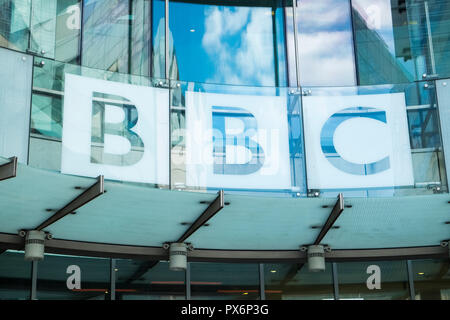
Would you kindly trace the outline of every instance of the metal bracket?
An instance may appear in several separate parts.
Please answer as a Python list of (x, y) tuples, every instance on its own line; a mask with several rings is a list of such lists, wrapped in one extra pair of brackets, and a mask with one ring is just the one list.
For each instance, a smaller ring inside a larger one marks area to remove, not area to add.
[(320, 195), (320, 190), (313, 189), (309, 189), (311, 190), (308, 190), (308, 192), (307, 196), (310, 197), (319, 197)]
[(297, 89), (293, 89), (289, 90), (289, 94), (292, 95), (302, 95), (302, 92), (300, 88), (295, 88)]
[(99, 196), (105, 192), (104, 187), (104, 176), (100, 176), (97, 178), (97, 182), (87, 189), (80, 195), (73, 200), (49, 218), (34, 229), (35, 230), (42, 230), (52, 224), (69, 214), (70, 214), (87, 203), (91, 201)]
[(16, 177), (17, 171), (18, 159), (17, 157), (8, 158), (10, 159), (10, 162), (6, 163), (7, 164), (0, 165), (0, 181)]
[[(300, 251), (303, 252), (307, 252), (308, 250), (308, 246), (310, 245), (304, 245), (300, 246)], [(330, 253), (332, 250), (330, 246), (325, 244), (326, 245), (322, 245), (324, 246), (324, 251), (328, 253)]]

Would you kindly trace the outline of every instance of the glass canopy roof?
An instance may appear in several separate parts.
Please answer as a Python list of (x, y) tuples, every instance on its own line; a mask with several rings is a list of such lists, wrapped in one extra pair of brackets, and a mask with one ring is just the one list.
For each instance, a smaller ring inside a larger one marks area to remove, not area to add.
[[(106, 192), (78, 209), (75, 214), (69, 214), (44, 229), (57, 239), (125, 245), (160, 247), (165, 243), (176, 241), (201, 214), (216, 197), (216, 193), (186, 192), (144, 187), (111, 181), (105, 181)], [(335, 202), (335, 198), (273, 198), (225, 194), (225, 207), (187, 239), (195, 248), (241, 250), (297, 250), (300, 246), (313, 243), (328, 217)], [(449, 237), (448, 214), (449, 198), (447, 194), (386, 198), (345, 198), (345, 209), (322, 241), (333, 249), (360, 249), (435, 246)], [(33, 229), (71, 201), (97, 181), (93, 179), (60, 174), (19, 164), (16, 178), (0, 181), (0, 233), (16, 234), (20, 230)]]

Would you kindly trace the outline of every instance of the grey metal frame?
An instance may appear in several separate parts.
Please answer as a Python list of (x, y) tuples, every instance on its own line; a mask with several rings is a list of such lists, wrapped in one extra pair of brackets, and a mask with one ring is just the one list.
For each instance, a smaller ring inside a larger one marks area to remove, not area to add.
[(264, 264), (260, 263), (258, 266), (259, 272), (259, 286), (260, 300), (266, 300), (265, 291), (265, 279), (264, 268)]
[(110, 300), (115, 300), (116, 288), (116, 259), (110, 259)]
[[(52, 239), (46, 241), (46, 253), (109, 258), (119, 258), (153, 260), (169, 260), (168, 251), (161, 247), (154, 247), (108, 244), (68, 240)], [(447, 247), (433, 246), (398, 248), (360, 249), (347, 249), (334, 250), (325, 253), (326, 260), (330, 262), (370, 261), (420, 259), (449, 258), (449, 251)], [(306, 263), (306, 253), (299, 250), (226, 250), (196, 249), (188, 254), (188, 262), (208, 262), (277, 263)], [(0, 233), (0, 249), (24, 250), (23, 238), (15, 234)]]
[(18, 158), (16, 157), (12, 157), (11, 159), (10, 157), (10, 162), (0, 165), (0, 181), (16, 177), (17, 171)]
[(38, 265), (38, 261), (32, 261), (31, 264), (31, 281), (30, 296), (30, 300), (37, 300), (37, 279)]
[(344, 201), (343, 194), (339, 193), (337, 202), (335, 204), (326, 222), (323, 226), (316, 239), (313, 245), (317, 245), (321, 243), (321, 242), (328, 232), (333, 226), (336, 221), (344, 210)]
[(339, 286), (338, 275), (338, 271), (336, 262), (333, 262), (332, 265), (332, 271), (333, 287), (334, 300), (339, 300)]
[(410, 299), (413, 300), (415, 300), (415, 294), (414, 279), (413, 275), (412, 262), (411, 260), (407, 260), (406, 262), (408, 279)]

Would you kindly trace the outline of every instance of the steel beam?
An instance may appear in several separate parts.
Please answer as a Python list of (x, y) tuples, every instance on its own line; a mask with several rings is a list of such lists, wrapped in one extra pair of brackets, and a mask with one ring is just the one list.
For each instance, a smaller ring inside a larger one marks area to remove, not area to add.
[(52, 224), (86, 204), (104, 193), (104, 176), (100, 176), (97, 178), (97, 182), (87, 189), (80, 195), (78, 196), (63, 208), (59, 210), (53, 215), (34, 229), (35, 230), (42, 230)]
[(6, 163), (7, 164), (0, 165), (0, 181), (16, 177), (17, 171), (18, 158), (16, 157), (12, 157), (11, 159), (10, 157), (10, 162)]
[[(96, 257), (155, 260), (168, 260), (168, 252), (161, 247), (153, 247), (111, 244), (56, 239), (46, 240), (46, 252), (49, 253)], [(437, 246), (431, 246), (396, 248), (360, 249), (335, 249), (324, 254), (328, 262), (374, 261), (429, 259), (448, 259), (449, 255), (448, 247)], [(218, 250), (195, 248), (197, 249), (189, 253), (188, 261), (193, 262), (210, 262), (275, 263), (296, 263), (301, 264), (306, 263), (306, 253), (299, 250)], [(23, 250), (23, 238), (16, 234), (0, 233), (0, 249)]]
[(343, 194), (339, 193), (337, 202), (335, 204), (326, 222), (322, 228), (319, 234), (314, 242), (314, 245), (319, 245), (328, 232), (333, 226), (336, 221), (337, 220), (344, 209), (344, 201)]
[(201, 227), (224, 207), (224, 191), (220, 190), (216, 198), (208, 207), (197, 219), (188, 229), (176, 242), (178, 243), (182, 243)]

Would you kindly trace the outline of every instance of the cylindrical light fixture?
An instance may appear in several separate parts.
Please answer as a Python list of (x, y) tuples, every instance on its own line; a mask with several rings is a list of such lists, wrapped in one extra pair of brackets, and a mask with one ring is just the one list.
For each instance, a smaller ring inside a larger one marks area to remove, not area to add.
[(183, 243), (172, 243), (170, 244), (169, 253), (170, 261), (169, 265), (169, 269), (173, 271), (182, 271), (186, 270), (187, 266), (187, 245)]
[(309, 271), (313, 272), (318, 272), (325, 271), (325, 258), (324, 247), (321, 245), (310, 245), (312, 246), (308, 246), (307, 254)]
[(44, 259), (44, 251), (45, 241), (46, 235), (44, 231), (32, 230), (27, 232), (25, 240), (25, 260), (30, 261), (36, 261)]

